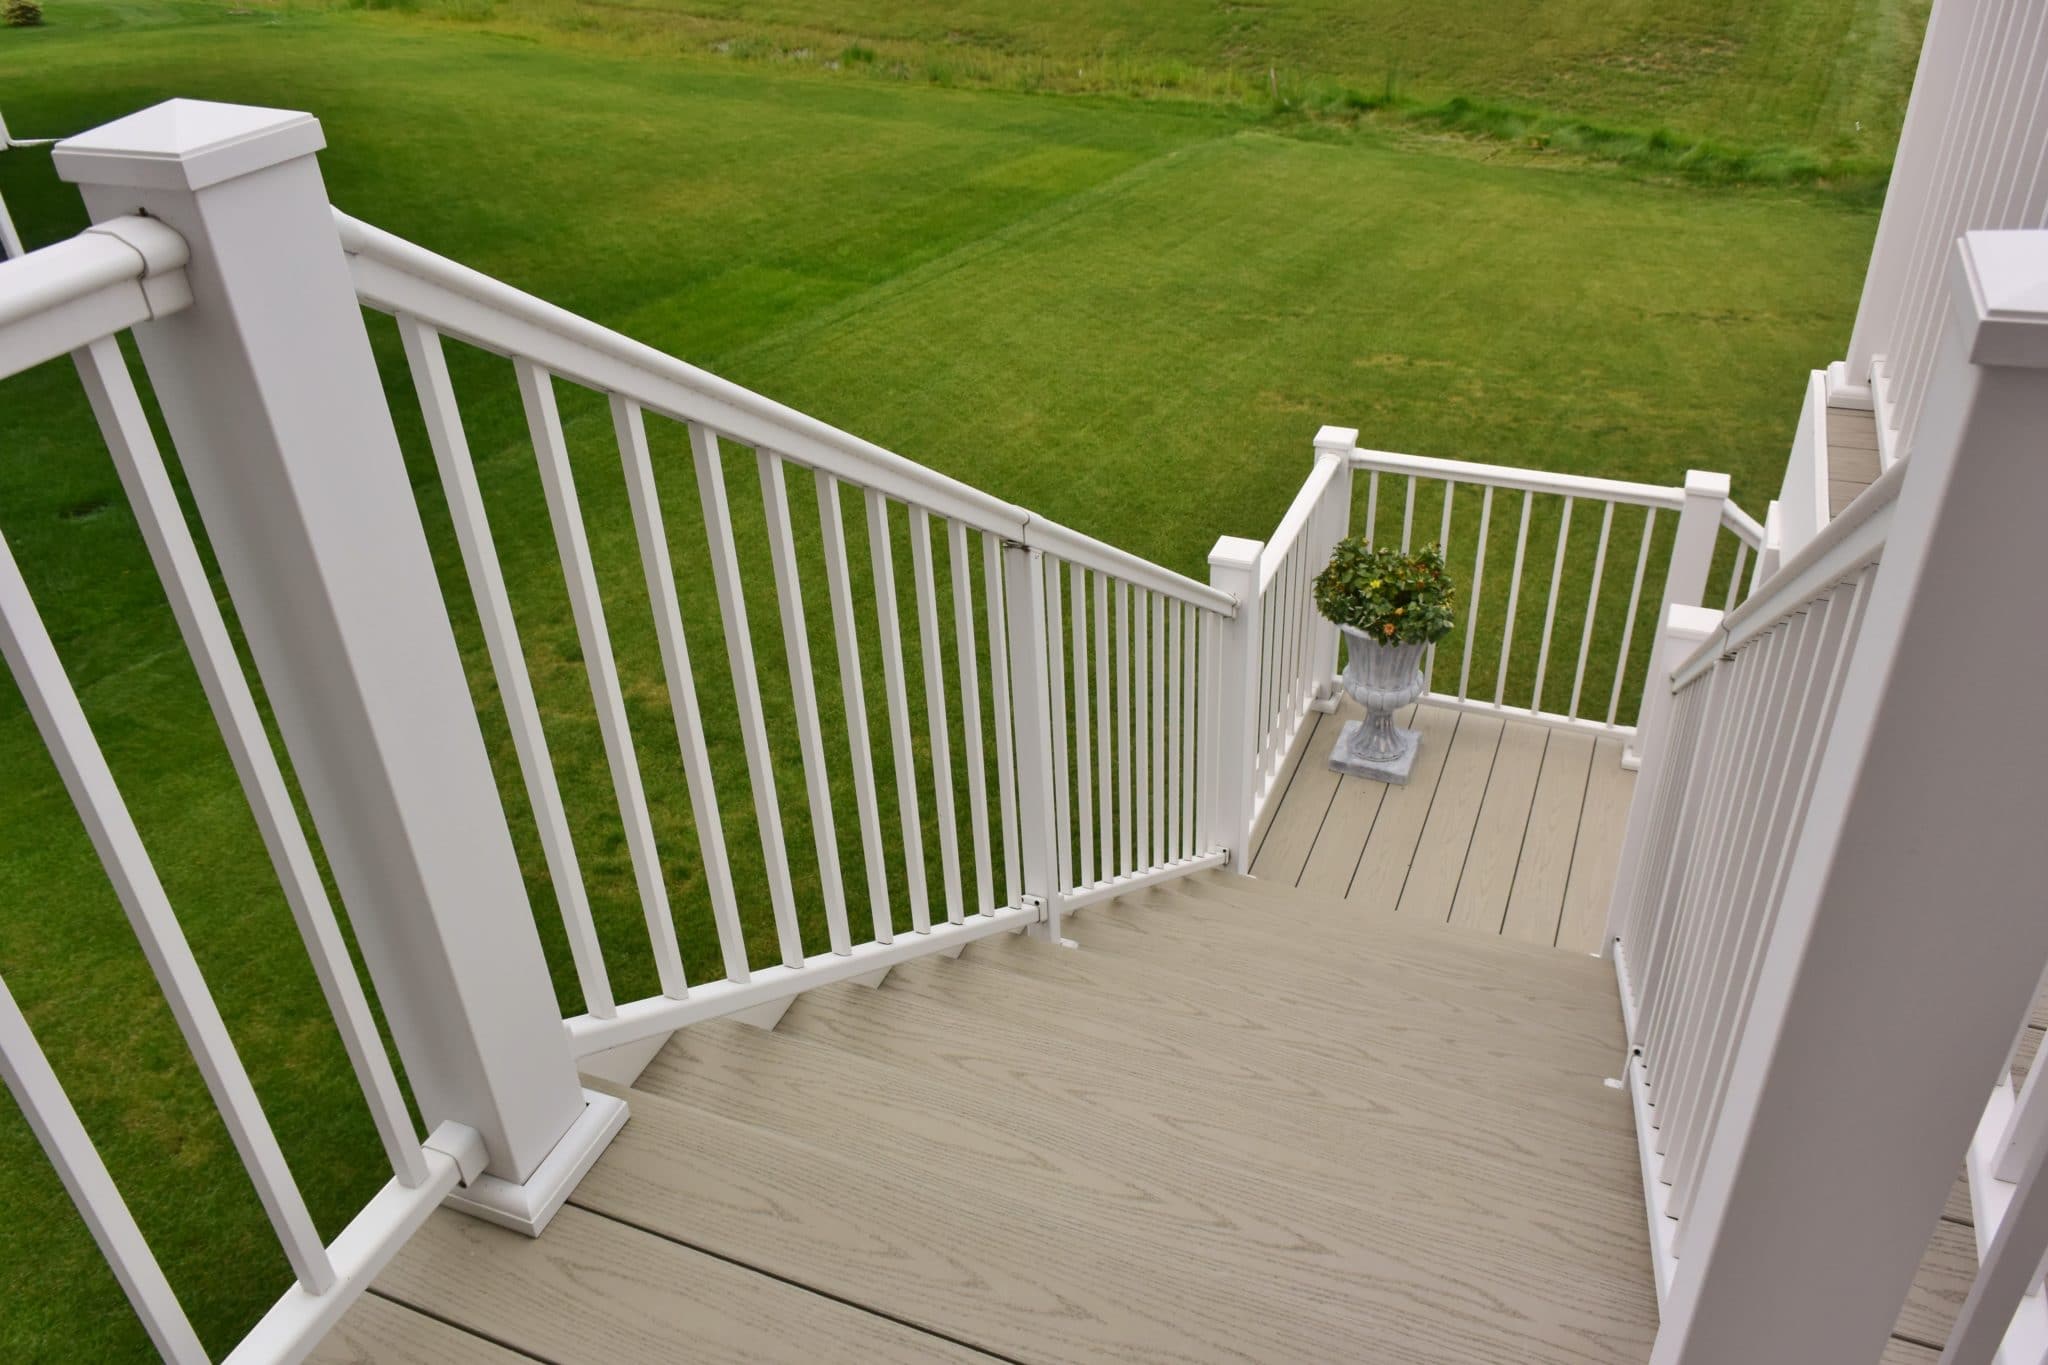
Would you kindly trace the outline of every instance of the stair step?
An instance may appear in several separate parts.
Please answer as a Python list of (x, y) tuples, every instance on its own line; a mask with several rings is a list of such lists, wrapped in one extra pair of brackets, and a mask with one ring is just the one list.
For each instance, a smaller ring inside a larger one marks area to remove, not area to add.
[[(1420, 1093), (1449, 1090), (1432, 1102), (1458, 1112), (1510, 1105), (1576, 1124), (1589, 1122), (1589, 1107), (1619, 1057), (1611, 1048), (1569, 1057), (1487, 1027), (1478, 1040), (1432, 1023), (1414, 1027), (1395, 1017), (1348, 1029), (1300, 1008), (1248, 1008), (1216, 995), (1194, 979), (1138, 972), (1083, 952), (1054, 957), (1041, 951), (1014, 951), (918, 965), (893, 976), (886, 989), (970, 1014), (999, 1027), (1028, 1031), (1053, 1018), (1062, 1029), (1094, 1040), (1151, 1052), (1209, 1084), (1287, 1104), (1303, 1098), (1345, 1101), (1370, 1115), (1365, 1099), (1391, 1076)], [(1629, 1132), (1627, 1104), (1591, 1105), (1601, 1131)]]
[(1286, 916), (1289, 921), (1329, 928), (1354, 927), (1364, 931), (1416, 937), (1427, 942), (1491, 943), (1492, 951), (1548, 966), (1536, 969), (1563, 979), (1579, 979), (1604, 985), (1612, 983), (1612, 966), (1591, 954), (1523, 940), (1374, 906), (1359, 900), (1334, 897), (1225, 871), (1215, 870), (1165, 883), (1160, 889), (1258, 914), (1262, 912)]
[[(1498, 1058), (1499, 1069), (1603, 1077), (1618, 1071), (1624, 1046), (1618, 1018), (1608, 1020), (1596, 1009), (1560, 1028), (1543, 1012), (1533, 1012), (1509, 990), (1436, 993), (1383, 964), (1364, 964), (1345, 976), (1341, 998), (1317, 998), (1296, 972), (1269, 973), (1240, 957), (1221, 968), (1145, 952), (1142, 939), (1120, 951), (1120, 927), (1103, 914), (1092, 924), (1076, 923), (1080, 947), (1052, 957), (1043, 946), (1002, 935), (972, 946), (960, 962), (1004, 968), (1035, 977), (1056, 991), (1096, 994), (1108, 1006), (1141, 1021), (1168, 1020), (1183, 1028), (1211, 1019), (1219, 1032), (1265, 1031), (1312, 1046), (1342, 1040), (1380, 1052), (1406, 1050), (1408, 1057), (1440, 1058), (1452, 1070)], [(898, 975), (939, 972), (939, 964), (918, 964)]]
[(1494, 941), (1449, 933), (1420, 950), (1412, 938), (1334, 931), (1320, 943), (1253, 927), (1163, 889), (1092, 908), (1070, 919), (1066, 932), (1089, 952), (1136, 960), (1198, 978), (1212, 991), (1234, 993), (1262, 1000), (1296, 1000), (1332, 1017), (1399, 1005), (1421, 1020), (1440, 1010), (1484, 1013), (1505, 1028), (1524, 1020), (1543, 1035), (1607, 1050), (1606, 1069), (1617, 1069), (1624, 1044), (1614, 981), (1558, 980), (1493, 951)]
[[(1524, 1111), (1512, 1125), (1479, 1119), (1500, 1112), (1475, 1095), (1465, 1112), (1447, 1112), (1445, 1090), (1383, 1079), (1364, 1092), (1256, 1093), (1250, 1084), (1226, 1089), (1198, 1068), (1145, 1048), (1077, 1033), (1050, 1016), (1036, 1030), (990, 1030), (989, 1020), (885, 988), (875, 993), (833, 988), (807, 994), (776, 1035), (718, 1025), (688, 1029), (643, 1076), (638, 1087), (831, 1149), (929, 1169), (965, 1161), (1037, 1199), (1123, 1202), (1141, 1188), (1145, 1210), (1166, 1209), (1179, 1232), (1185, 1219), (1206, 1220), (1219, 1190), (1233, 1191), (1245, 1217), (1287, 1225), (1261, 1227), (1259, 1240), (1312, 1238), (1325, 1247), (1450, 1238), (1466, 1271), (1486, 1280), (1506, 1238), (1524, 1275), (1559, 1279), (1544, 1292), (1561, 1292), (1594, 1238), (1619, 1260), (1639, 1241), (1640, 1210), (1630, 1183), (1613, 1178), (1634, 1154), (1624, 1125), (1608, 1132)], [(1523, 1227), (1515, 1212), (1535, 1196), (1545, 1212), (1538, 1226)], [(1455, 1234), (1438, 1226), (1455, 1211)]]
[(1642, 1359), (1654, 1313), (1628, 1098), (1603, 1084), (1622, 1056), (1612, 974), (1586, 958), (1376, 916), (1230, 876), (1202, 876), (1105, 902), (1066, 919), (1077, 949), (1005, 934), (898, 967), (877, 990), (838, 983), (798, 996), (773, 1033), (722, 1020), (681, 1031), (627, 1091), (634, 1118), (573, 1197), (574, 1204), (1015, 1360), (1207, 1361), (1454, 1360), (1493, 1364)]

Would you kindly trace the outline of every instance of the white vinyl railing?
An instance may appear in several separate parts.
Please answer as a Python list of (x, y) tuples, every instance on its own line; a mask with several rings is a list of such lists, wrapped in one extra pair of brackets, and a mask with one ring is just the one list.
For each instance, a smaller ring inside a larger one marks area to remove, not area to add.
[(1960, 1158), (1966, 1172), (1979, 1264), (1942, 1360), (2029, 1365), (2048, 1357), (2048, 1086), (2038, 1065), (2016, 1089), (2011, 1066), (2043, 988), (2048, 939), (2040, 914), (2039, 727), (2001, 715), (1946, 727), (1929, 710), (1960, 681), (2036, 675), (2048, 662), (2037, 634), (2003, 629), (2039, 577), (2032, 513), (2048, 490), (2035, 457), (2048, 408), (2040, 342), (2048, 233), (1968, 233), (1948, 258), (1918, 446), (1802, 544), (1732, 612), (1670, 606), (1661, 620), (1653, 687), (1644, 705), (1642, 761), (1607, 924), (1632, 1051), (1628, 1066), (1662, 1315), (1654, 1362), (1870, 1358), (1892, 1327)]
[[(362, 302), (397, 318), (582, 986), (586, 1012), (568, 1021), (574, 1049), (585, 1056), (708, 1018), (785, 1003), (799, 992), (1024, 924), (1163, 875), (1178, 875), (1221, 860), (1196, 831), (1200, 640), (1236, 609), (1232, 598), (992, 497), (338, 213), (336, 220)], [(444, 336), (513, 360), (634, 870), (662, 994), (624, 1002), (614, 1000), (465, 439), (442, 345)], [(556, 398), (558, 383), (592, 389), (609, 403), (723, 963), (722, 980), (687, 982), (615, 661), (614, 629), (601, 602)], [(650, 422), (683, 424), (702, 517), (781, 960), (775, 967), (750, 968), (730, 852), (726, 846), (648, 434)], [(763, 696), (727, 479), (727, 450), (749, 449), (759, 484), (829, 943), (803, 942), (769, 736), (771, 711)], [(846, 734), (866, 884), (850, 893), (840, 862), (827, 730)], [(841, 695), (821, 698), (813, 680), (805, 573), (825, 579)], [(856, 602), (845, 517), (849, 500), (862, 511), (874, 600)], [(801, 473), (815, 485), (817, 545), (796, 531), (789, 483)], [(885, 837), (876, 789), (879, 751), (886, 756), (901, 824)], [(877, 659), (885, 697), (886, 729), (870, 735), (864, 689)], [(906, 655), (914, 651), (923, 681), (925, 733), (915, 732)], [(855, 942), (848, 901), (864, 891), (873, 938)], [(938, 831), (937, 886), (927, 871), (925, 800)], [(956, 699), (964, 733), (957, 772), (948, 718)], [(984, 736), (981, 658), (988, 659), (992, 733)], [(904, 884), (886, 882), (891, 840), (901, 849)], [(951, 599), (942, 612), (935, 545), (943, 548)], [(1048, 837), (1051, 860), (1042, 884), (1027, 869)], [(890, 908), (908, 904), (912, 934), (897, 934)], [(895, 546), (908, 530), (908, 593)]]
[[(333, 1242), (323, 1244), (15, 563), (0, 541), (0, 643), (298, 1280), (234, 1352), (240, 1361), (298, 1359), (432, 1210), (444, 1202), (536, 1235), (625, 1116), (621, 1102), (577, 1087), (575, 1061), (717, 1016), (768, 1025), (796, 994), (1010, 929), (1057, 939), (1064, 910), (1222, 862), (1215, 815), (1222, 635), (1237, 599), (960, 483), (331, 210), (312, 163), (318, 128), (306, 116), (188, 103), (149, 111), (60, 148), (59, 170), (88, 184), (88, 205), (142, 203), (46, 250), (0, 264), (0, 378), (70, 353), (75, 361), (384, 1144), (393, 1178)], [(457, 392), (457, 346), (509, 358), (623, 838), (643, 945), (628, 948), (593, 905), (559, 771)], [(365, 329), (362, 307), (392, 314), (583, 1003), (560, 1019), (423, 530)], [(184, 1363), (206, 1354), (14, 1000), (0, 981), (0, 1051), (6, 1079), (160, 1351)], [(420, 1141), (275, 751), (115, 338), (132, 327), (431, 1137)], [(605, 596), (572, 402), (603, 400), (651, 618), (629, 622)], [(699, 879), (723, 975), (691, 981), (655, 811), (687, 801)], [(663, 490), (691, 483), (717, 622), (727, 680), (694, 672), (675, 544), (686, 534)], [(629, 630), (658, 662), (674, 736), (634, 734), (619, 659)], [(796, 877), (775, 735), (792, 733), (816, 878)], [(705, 687), (732, 703), (741, 752), (727, 771), (706, 733)], [(745, 875), (720, 801), (741, 790), (760, 875)], [(620, 993), (610, 965), (639, 957), (656, 994)], [(749, 960), (754, 907), (773, 932), (773, 965)], [(765, 604), (781, 642), (765, 662), (754, 637)], [(132, 189), (134, 164), (186, 166), (175, 186), (151, 171)]]
[(1849, 386), (1869, 385), (1869, 402), (1876, 410), (1881, 460), (1886, 466), (1910, 451), (1925, 404), (1935, 360), (1935, 347), (1949, 307), (1955, 241), (1968, 230), (2048, 227), (2048, 75), (2048, 10), (2030, 0), (1935, 0), (1844, 369)]
[[(104, 223), (77, 237), (0, 264), (0, 378), (70, 353), (257, 823), (391, 1167), (392, 1179), (332, 1245), (323, 1242), (235, 1045), (13, 555), (0, 539), (0, 651), (47, 746), (297, 1281), (255, 1329), (242, 1354), (254, 1360), (285, 1356), (316, 1341), (392, 1248), (483, 1160), (477, 1134), (459, 1124), (443, 1123), (423, 1145), (417, 1135), (281, 770), (118, 342), (119, 331), (190, 308), (185, 240), (159, 222), (133, 217)], [(181, 1363), (208, 1359), (193, 1328), (19, 1007), (0, 980), (0, 1070), (161, 1355)]]
[(1744, 604), (1732, 612), (1678, 611), (1665, 632), (1662, 669), (1670, 700), (1658, 709), (1658, 738), (1641, 771), (1617, 883), (1616, 957), (1635, 1053), (1629, 1076), (1638, 1096), (1660, 1284), (1682, 1252), (1704, 1151), (1726, 1093), (1737, 1043), (1783, 888), (1791, 851), (1882, 553), (1900, 478), (1889, 473)]

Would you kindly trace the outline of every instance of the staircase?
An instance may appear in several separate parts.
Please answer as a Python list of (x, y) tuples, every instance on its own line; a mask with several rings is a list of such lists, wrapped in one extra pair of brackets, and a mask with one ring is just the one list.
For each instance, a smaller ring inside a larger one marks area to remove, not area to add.
[(683, 1030), (623, 1095), (633, 1118), (537, 1242), (443, 1210), (397, 1258), (317, 1358), (499, 1358), (481, 1336), (549, 1360), (724, 1359), (1587, 1362), (1644, 1360), (1657, 1322), (1628, 1099), (1604, 1081), (1620, 1068), (1624, 1044), (1612, 972), (1590, 956), (1414, 924), (1228, 873), (1204, 873), (1108, 901), (1066, 920), (1072, 948), (1004, 934), (897, 968), (878, 989), (847, 983), (803, 993), (772, 1033), (725, 1020)]

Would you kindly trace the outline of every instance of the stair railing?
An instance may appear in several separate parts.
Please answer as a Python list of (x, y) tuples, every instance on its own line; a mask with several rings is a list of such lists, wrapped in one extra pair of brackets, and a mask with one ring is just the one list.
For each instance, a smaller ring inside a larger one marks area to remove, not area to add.
[[(322, 1244), (18, 569), (0, 545), (0, 640), (298, 1279), (235, 1352), (246, 1361), (298, 1358), (440, 1202), (537, 1236), (626, 1118), (622, 1101), (581, 1085), (578, 1070), (628, 1077), (675, 1028), (720, 1016), (769, 1027), (797, 994), (1014, 929), (1057, 941), (1066, 910), (1223, 862), (1216, 739), (1237, 599), (933, 471), (332, 210), (317, 166), (320, 126), (306, 114), (176, 101), (68, 140), (54, 154), (98, 226), (0, 267), (0, 377), (72, 353), (349, 1053), (394, 1177), (333, 1242)], [(455, 384), (481, 363), (458, 349), (509, 359), (624, 841), (644, 941), (634, 945), (593, 907), (499, 543)], [(6, 1078), (160, 1350), (181, 1362), (206, 1356), (14, 999), (0, 987), (0, 1050)], [(489, 667), (473, 693), (363, 309), (389, 313), (424, 431)], [(115, 338), (131, 330), (258, 676), (246, 677)], [(607, 465), (620, 482), (650, 618), (630, 626), (599, 574), (608, 548), (583, 508)], [(512, 833), (531, 818), (581, 1011), (560, 1005)], [(629, 627), (654, 643), (672, 736), (635, 735), (616, 647)], [(703, 889), (722, 976), (687, 979), (677, 867)], [(512, 816), (491, 761), (479, 706), (496, 701), (526, 809)], [(715, 614), (725, 680), (695, 671), (687, 627)], [(731, 701), (738, 752), (721, 762), (701, 695), (714, 686)], [(258, 679), (312, 821), (302, 825), (258, 706)], [(372, 986), (429, 1137), (422, 1142), (371, 1012)], [(688, 802), (691, 848), (658, 845), (655, 809)], [(360, 980), (317, 866), (318, 840), (368, 973)], [(683, 541), (701, 545), (710, 606), (687, 606)], [(582, 459), (590, 407), (609, 417), (609, 459)], [(782, 675), (758, 656), (753, 622), (773, 617)], [(759, 846), (759, 889), (736, 872), (744, 839)], [(800, 879), (791, 827), (809, 829), (809, 876)], [(663, 494), (691, 483), (696, 517)], [(623, 962), (652, 993), (623, 991)]]
[(1847, 357), (1829, 372), (1830, 400), (1875, 410), (1881, 462), (1887, 466), (1911, 451), (1928, 397), (1949, 299), (1947, 276), (1957, 238), (1967, 231), (2048, 228), (2048, 183), (2036, 172), (2048, 155), (2048, 26), (2039, 7), (2010, 0), (1939, 0), (1932, 7)]
[(2048, 1346), (2048, 1313), (2038, 1290), (2048, 1243), (2048, 1088), (2012, 1089), (2009, 1065), (2048, 966), (2048, 927), (2038, 903), (2048, 864), (2038, 814), (2048, 803), (2048, 723), (2030, 706), (1968, 709), (2004, 681), (2048, 674), (2048, 643), (2027, 621), (2044, 567), (2035, 513), (2048, 494), (2039, 433), (2048, 426), (2048, 233), (1968, 233), (1957, 247), (1916, 445), (1731, 612), (1667, 609), (1609, 928), (1632, 1048), (1628, 1066), (1662, 1306), (1656, 1365), (1876, 1358), (1895, 1320), (1960, 1163), (1967, 1168), (1982, 1263), (1944, 1361), (2039, 1360)]
[[(1247, 851), (1312, 709), (1332, 710), (1340, 692), (1337, 632), (1315, 612), (1310, 585), (1338, 540), (1354, 533), (1405, 552), (1434, 544), (1444, 552), (1456, 585), (1459, 617), (1452, 635), (1425, 653), (1426, 703), (1523, 720), (1624, 741), (1623, 763), (1633, 768), (1639, 679), (1648, 677), (1651, 610), (1705, 599), (1718, 562), (1723, 608), (1735, 607), (1753, 583), (1764, 530), (1732, 501), (1726, 475), (1696, 471), (1675, 487), (1360, 449), (1355, 429), (1324, 427), (1316, 439), (1314, 466), (1269, 541), (1224, 537), (1211, 553), (1211, 583), (1244, 603), (1224, 654), (1242, 664), (1244, 678), (1226, 678), (1225, 716), (1239, 718), (1219, 750), (1231, 798), (1221, 842)], [(1495, 510), (1502, 493), (1511, 501), (1514, 529)], [(1497, 556), (1513, 544), (1506, 577), (1499, 576)], [(1625, 576), (1609, 566), (1633, 563)]]

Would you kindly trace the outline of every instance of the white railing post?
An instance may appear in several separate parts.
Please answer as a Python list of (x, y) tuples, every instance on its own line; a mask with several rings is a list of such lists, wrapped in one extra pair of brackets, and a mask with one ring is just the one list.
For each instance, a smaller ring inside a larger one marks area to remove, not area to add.
[[(1358, 431), (1354, 428), (1322, 426), (1314, 441), (1314, 464), (1334, 463), (1335, 467), (1309, 535), (1308, 569), (1311, 575), (1319, 573), (1329, 560), (1337, 543), (1349, 533), (1352, 499), (1352, 460), (1357, 448)], [(1337, 628), (1318, 613), (1311, 612), (1311, 675), (1314, 680), (1314, 704), (1323, 711), (1334, 710), (1340, 697), (1336, 678), (1339, 669)]]
[(1043, 551), (1008, 541), (1003, 546), (1003, 569), (1015, 747), (1022, 895), (1042, 907), (1042, 919), (1029, 930), (1033, 936), (1061, 943), (1061, 897), (1058, 883), (1054, 772), (1051, 742), (1050, 679)]
[(1666, 607), (1655, 644), (1634, 743), (1642, 759), (1630, 805), (1601, 947), (1601, 956), (1610, 956), (1628, 913), (1628, 903), (1644, 852), (1653, 800), (1670, 761), (1664, 745), (1673, 701), (1672, 676), (1718, 629), (1723, 613), (1714, 609), (1676, 604)]
[(1698, 1187), (1685, 1256), (1663, 1308), (1655, 1365), (1874, 1360), (1882, 1349), (1995, 1077), (2048, 963), (2048, 923), (2038, 897), (2048, 871), (2040, 814), (2048, 805), (2048, 711), (2023, 702), (1933, 723), (1928, 707), (1958, 687), (2048, 677), (2048, 633), (2030, 626), (2048, 555), (2037, 521), (2048, 498), (2048, 232), (1969, 233), (1951, 263), (1949, 309), (1923, 420), (1790, 863), (1785, 889)]
[(428, 1129), (452, 1119), (480, 1132), (489, 1168), (457, 1200), (490, 1219), (536, 1233), (625, 1118), (622, 1104), (580, 1088), (487, 753), (315, 155), (324, 137), (309, 114), (173, 100), (64, 142), (54, 154), (60, 176), (79, 184), (94, 221), (140, 212), (169, 224), (189, 245), (192, 307), (135, 328), (135, 336)]
[[(1699, 606), (1704, 602), (1714, 554), (1730, 489), (1730, 478), (1724, 473), (1688, 470), (1684, 485), (1684, 502), (1680, 511), (1657, 618), (1660, 623), (1668, 619), (1672, 605)], [(1624, 749), (1623, 766), (1634, 769), (1641, 765), (1640, 735)]]
[(1259, 563), (1263, 545), (1260, 541), (1228, 536), (1219, 538), (1209, 556), (1211, 586), (1231, 595), (1237, 604), (1234, 616), (1216, 619), (1219, 668), (1218, 689), (1210, 730), (1216, 776), (1209, 792), (1217, 807), (1208, 825), (1212, 839), (1230, 850), (1232, 871), (1248, 875), (1251, 860), (1250, 839), (1258, 780), (1256, 748), (1262, 640)]

